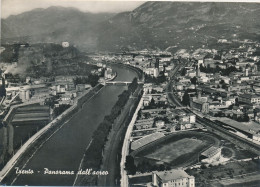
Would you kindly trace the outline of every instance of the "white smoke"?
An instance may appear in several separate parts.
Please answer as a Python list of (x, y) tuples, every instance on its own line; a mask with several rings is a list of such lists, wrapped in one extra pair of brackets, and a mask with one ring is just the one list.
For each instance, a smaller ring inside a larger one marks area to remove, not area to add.
[(16, 62), (9, 65), (7, 65), (6, 69), (4, 73), (4, 74), (11, 73), (13, 75), (20, 74), (18, 75), (23, 75), (25, 74), (27, 69), (30, 65), (30, 64), (26, 58), (26, 60), (23, 58), (22, 58), (18, 60), (18, 63)]

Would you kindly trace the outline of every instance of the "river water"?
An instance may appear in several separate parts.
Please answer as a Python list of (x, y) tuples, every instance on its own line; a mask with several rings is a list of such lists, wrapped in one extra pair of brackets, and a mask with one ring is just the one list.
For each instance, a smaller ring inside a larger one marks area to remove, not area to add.
[[(14, 181), (13, 185), (42, 185), (46, 186), (51, 185), (61, 186), (63, 185), (72, 186), (75, 179), (75, 175), (43, 175), (44, 168), (48, 168), (50, 170), (56, 170), (77, 171), (86, 148), (90, 142), (93, 133), (99, 124), (103, 120), (104, 116), (110, 114), (111, 109), (117, 100), (118, 95), (122, 93), (126, 86), (111, 85), (107, 85), (97, 94), (92, 99), (85, 103), (82, 109), (77, 113), (57, 132), (47, 141), (43, 145), (29, 161), (24, 169), (29, 169), (34, 170), (34, 173), (30, 175), (21, 175)], [(113, 65), (112, 67), (117, 73), (116, 81), (132, 81), (137, 75), (134, 71), (129, 69), (120, 67)], [(8, 181), (10, 186), (12, 181)]]

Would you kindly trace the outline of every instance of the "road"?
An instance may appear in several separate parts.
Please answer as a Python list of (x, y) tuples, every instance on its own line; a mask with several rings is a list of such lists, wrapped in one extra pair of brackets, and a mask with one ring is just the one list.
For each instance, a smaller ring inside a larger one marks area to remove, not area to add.
[(123, 144), (122, 149), (121, 161), (120, 165), (121, 173), (121, 186), (129, 187), (128, 186), (128, 180), (127, 171), (125, 169), (125, 165), (126, 157), (129, 153), (130, 139), (132, 130), (138, 115), (138, 112), (143, 105), (143, 98), (141, 98), (135, 112), (129, 125), (127, 129), (127, 130)]

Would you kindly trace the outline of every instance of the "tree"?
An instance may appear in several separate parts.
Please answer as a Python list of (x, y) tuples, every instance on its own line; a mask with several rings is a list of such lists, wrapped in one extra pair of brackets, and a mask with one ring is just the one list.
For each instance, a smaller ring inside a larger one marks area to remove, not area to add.
[(181, 72), (181, 76), (185, 76), (187, 72), (187, 71), (184, 67)]
[(134, 175), (136, 172), (136, 167), (134, 163), (134, 159), (131, 155), (127, 155), (129, 156), (126, 156), (125, 169), (127, 170), (128, 174)]
[(195, 85), (197, 84), (197, 79), (194, 75), (194, 77), (190, 79), (191, 83)]
[(45, 101), (45, 105), (50, 106), (48, 107), (54, 108), (55, 103), (59, 103), (54, 100), (58, 99), (58, 97), (52, 97), (50, 98), (46, 98)]
[(54, 108), (54, 112), (53, 110), (55, 116), (57, 116), (64, 112), (64, 111), (70, 107), (70, 105), (64, 104), (63, 104), (58, 107)]
[(219, 72), (221, 72), (222, 69), (219, 67), (219, 65), (216, 66), (216, 71)]
[(232, 109), (234, 105), (235, 104), (231, 104), (228, 108), (229, 110), (233, 110)]
[(250, 118), (249, 118), (248, 114), (245, 114), (243, 118), (244, 123), (245, 122), (249, 122)]
[(206, 169), (208, 167), (204, 164), (202, 164), (200, 168), (202, 169)]
[(235, 100), (235, 106), (239, 106), (239, 102), (237, 97)]
[(225, 84), (222, 84), (222, 88), (225, 89), (227, 88), (227, 84), (223, 83)]
[(0, 97), (6, 96), (6, 90), (4, 86), (2, 85), (0, 88)]
[(156, 105), (155, 104), (155, 102), (153, 98), (152, 97), (150, 104), (152, 106)]
[(185, 106), (189, 106), (190, 102), (190, 98), (187, 90), (186, 90), (183, 96), (183, 98), (182, 102)]

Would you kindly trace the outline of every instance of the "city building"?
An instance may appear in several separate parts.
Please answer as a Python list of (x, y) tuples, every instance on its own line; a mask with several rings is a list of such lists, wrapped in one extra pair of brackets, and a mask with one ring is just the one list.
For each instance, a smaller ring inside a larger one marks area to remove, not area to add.
[(195, 185), (195, 177), (193, 176), (188, 175), (184, 170), (176, 169), (171, 169), (173, 170), (165, 171), (154, 171), (152, 177), (152, 182), (153, 186), (160, 187), (194, 187)]
[(224, 117), (216, 119), (218, 120), (215, 121), (224, 128), (244, 138), (248, 138), (252, 140), (259, 141), (260, 141), (260, 135), (259, 124), (254, 122), (244, 123), (240, 122)]
[(153, 127), (154, 119), (152, 118), (153, 119), (138, 120), (136, 124), (135, 122), (135, 125), (134, 125), (137, 130), (146, 129), (152, 128)]
[(209, 113), (209, 103), (203, 99), (199, 99), (194, 97), (195, 98), (191, 98), (190, 101), (190, 107), (199, 111), (203, 113), (207, 113), (205, 114)]
[(260, 102), (260, 95), (256, 94), (251, 94), (253, 93), (247, 94), (248, 93), (240, 95), (239, 94), (238, 101), (242, 103), (255, 104), (259, 104)]
[(221, 148), (213, 146), (212, 146), (206, 150), (205, 151), (201, 153), (200, 159), (202, 163), (211, 163), (220, 159), (221, 155)]

